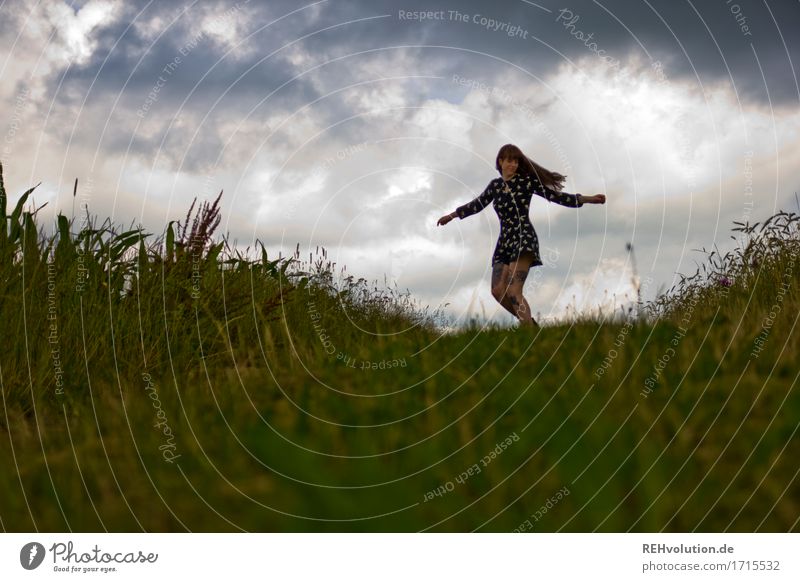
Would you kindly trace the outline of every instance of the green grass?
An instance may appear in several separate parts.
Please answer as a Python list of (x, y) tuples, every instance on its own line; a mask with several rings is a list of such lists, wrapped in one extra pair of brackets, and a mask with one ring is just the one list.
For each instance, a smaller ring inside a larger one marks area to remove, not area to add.
[[(797, 215), (780, 213), (759, 230), (743, 224), (740, 250), (722, 257), (713, 253), (698, 272), (650, 304), (639, 320), (582, 320), (533, 332), (469, 326), (459, 333), (440, 334), (441, 314), (419, 309), (408, 295), (335, 274), (324, 250), (308, 260), (270, 258), (260, 245), (251, 257), (211, 238), (219, 218), (216, 205), (205, 205), (159, 237), (90, 220), (79, 226), (59, 216), (56, 235), (48, 236), (37, 227), (35, 212), (25, 212), (26, 194), (9, 214), (0, 176), (0, 215), (8, 217), (0, 235), (0, 315), (3, 325), (0, 371), (3, 411), (0, 421), (0, 524), (5, 531), (511, 531), (527, 522), (534, 531), (797, 531), (800, 506), (798, 479), (798, 314)], [(671, 346), (674, 350), (654, 382), (655, 367)], [(777, 302), (781, 306), (769, 328), (763, 326)]]

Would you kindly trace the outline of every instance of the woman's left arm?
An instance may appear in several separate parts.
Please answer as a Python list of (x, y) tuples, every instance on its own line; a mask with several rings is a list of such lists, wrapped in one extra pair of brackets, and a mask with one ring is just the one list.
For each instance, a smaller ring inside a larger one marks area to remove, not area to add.
[(598, 194), (590, 196), (586, 196), (581, 194), (577, 194), (577, 195), (582, 203), (603, 204), (605, 203), (606, 198), (604, 194)]
[[(559, 204), (563, 206), (577, 208), (581, 207), (584, 203), (597, 203), (598, 201), (595, 196), (586, 196), (579, 194), (573, 194), (557, 191), (545, 186), (534, 176), (530, 176), (527, 180), (526, 184), (534, 194), (544, 198), (551, 202)], [(600, 204), (604, 202), (605, 196)]]

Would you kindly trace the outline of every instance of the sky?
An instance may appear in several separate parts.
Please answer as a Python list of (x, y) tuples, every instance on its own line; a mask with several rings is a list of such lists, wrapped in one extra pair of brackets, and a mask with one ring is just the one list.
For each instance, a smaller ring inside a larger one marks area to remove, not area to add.
[(169, 221), (183, 219), (193, 198), (209, 200), (223, 189), (221, 230), (243, 249), (261, 240), (271, 257), (292, 255), (298, 244), (303, 258), (323, 247), (338, 270), (408, 292), (419, 303), (461, 322), (474, 318), (509, 326), (515, 321), (490, 295), (491, 258), (500, 225), (493, 209), (437, 227), (437, 219), (477, 196), (498, 173), (493, 164), (500, 146), (512, 142), (544, 167), (567, 175), (565, 192), (607, 195), (607, 204), (565, 208), (535, 197), (530, 216), (538, 235), (544, 265), (531, 270), (524, 293), (540, 321), (559, 321), (577, 312), (612, 312), (634, 298), (637, 284), (646, 302), (694, 271), (709, 249), (730, 249), (733, 221), (760, 221), (779, 210), (799, 211), (800, 144), (798, 0), (672, 0), (440, 2), (325, 0), (315, 2), (63, 1), (0, 3), (0, 104), (0, 156), (11, 201), (39, 181), (34, 200), (44, 221), (87, 208), (93, 214), (161, 234)]

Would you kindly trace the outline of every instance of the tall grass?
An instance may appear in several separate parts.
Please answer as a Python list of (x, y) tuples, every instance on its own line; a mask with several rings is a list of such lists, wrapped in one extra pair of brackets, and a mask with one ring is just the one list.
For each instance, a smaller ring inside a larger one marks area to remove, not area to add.
[(299, 247), (291, 257), (269, 257), (261, 241), (243, 251), (216, 236), (221, 196), (197, 206), (156, 235), (137, 227), (121, 228), (88, 216), (81, 227), (59, 214), (53, 235), (37, 228), (36, 210), (25, 211), (30, 189), (9, 212), (0, 166), (0, 286), (2, 414), (0, 418), (0, 517), (4, 530), (240, 531), (514, 530), (565, 486), (570, 493), (536, 524), (535, 531), (798, 530), (796, 353), (797, 215), (780, 213), (762, 225), (739, 225), (741, 248), (722, 257), (712, 252), (704, 266), (646, 307), (647, 317), (588, 317), (531, 332), (470, 324), (460, 332), (442, 334), (443, 314), (420, 309), (409, 294), (339, 271), (322, 248), (301, 261)]
[(770, 308), (774, 302), (774, 293), (769, 292), (798, 280), (798, 271), (794, 264), (800, 250), (800, 215), (790, 212), (780, 211), (761, 222), (752, 224), (735, 221), (732, 231), (740, 235), (729, 237), (737, 242), (738, 246), (722, 255), (716, 248), (710, 252), (703, 248), (706, 258), (691, 276), (680, 275), (680, 281), (666, 292), (647, 304), (646, 309), (650, 317), (663, 320), (676, 320), (684, 316), (690, 304), (700, 304), (707, 315), (721, 307), (728, 313), (751, 314), (753, 308)]
[[(85, 365), (90, 358), (95, 369), (132, 379), (143, 370), (160, 375), (179, 362), (190, 369), (197, 361), (230, 365), (233, 353), (247, 361), (259, 358), (254, 340), (264, 337), (273, 343), (285, 323), (299, 320), (312, 303), (329, 318), (345, 318), (363, 330), (375, 333), (414, 327), (434, 332), (434, 316), (418, 309), (409, 295), (369, 286), (366, 280), (343, 275), (336, 279), (324, 248), (321, 257), (300, 261), (299, 250), (292, 257), (270, 258), (261, 241), (255, 241), (261, 257), (232, 247), (226, 235), (218, 243), (212, 239), (220, 220), (218, 206), (222, 193), (212, 202), (189, 210), (183, 222), (171, 221), (163, 234), (155, 238), (141, 228), (119, 229), (107, 220), (101, 224), (87, 212), (80, 231), (74, 232), (75, 221), (58, 214), (56, 233), (48, 237), (37, 230), (34, 212), (22, 211), (35, 187), (22, 194), (11, 214), (6, 214), (6, 196), (0, 165), (0, 214), (6, 217), (6, 229), (0, 229), (2, 303), (0, 309), (7, 330), (16, 331), (12, 352), (6, 372), (9, 385), (16, 387), (10, 400), (27, 414), (36, 399), (49, 402), (56, 394), (83, 401), (87, 395)], [(59, 383), (52, 364), (54, 346), (59, 350)]]

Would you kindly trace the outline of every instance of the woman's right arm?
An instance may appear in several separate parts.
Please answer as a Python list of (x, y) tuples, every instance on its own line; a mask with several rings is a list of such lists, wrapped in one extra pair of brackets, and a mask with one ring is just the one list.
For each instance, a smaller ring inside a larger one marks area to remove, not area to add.
[(436, 225), (445, 225), (453, 219), (457, 217), (463, 219), (482, 210), (494, 200), (494, 186), (492, 181), (487, 186), (481, 194), (471, 201), (459, 207), (453, 212), (440, 218)]
[(493, 201), (495, 193), (494, 188), (494, 181), (491, 181), (480, 195), (471, 201), (457, 208), (454, 214), (461, 219), (477, 213), (481, 211)]
[(441, 226), (445, 225), (455, 218), (456, 217), (456, 213), (454, 212), (449, 214), (448, 214), (441, 217), (437, 222), (437, 226)]

